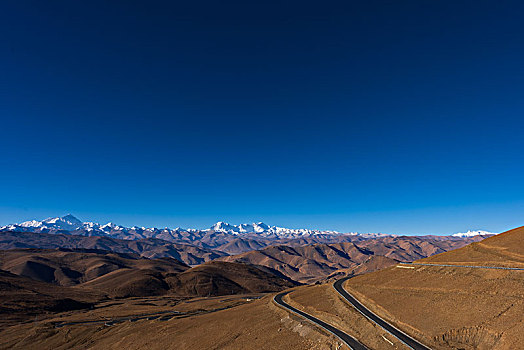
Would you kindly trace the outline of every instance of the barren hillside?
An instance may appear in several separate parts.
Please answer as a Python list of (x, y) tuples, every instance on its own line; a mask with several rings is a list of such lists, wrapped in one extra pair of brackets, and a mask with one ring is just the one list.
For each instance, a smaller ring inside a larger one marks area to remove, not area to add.
[[(441, 266), (397, 265), (388, 269), (356, 277), (347, 282), (346, 287), (378, 313), (419, 337), (437, 349), (459, 348), (464, 349), (518, 349), (524, 342), (524, 271)], [(524, 267), (523, 243), (524, 239), (524, 228), (518, 228), (456, 250), (417, 261), (422, 263), (435, 264), (491, 266)]]

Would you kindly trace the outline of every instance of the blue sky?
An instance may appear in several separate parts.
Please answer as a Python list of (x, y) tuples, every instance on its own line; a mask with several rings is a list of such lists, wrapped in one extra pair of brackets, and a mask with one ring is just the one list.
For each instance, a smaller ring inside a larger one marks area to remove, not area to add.
[(0, 6), (0, 25), (2, 46), (0, 88), (0, 224), (72, 213), (84, 220), (111, 221), (126, 225), (207, 227), (220, 220), (234, 222), (261, 221), (282, 226), (396, 233), (449, 233), (471, 229), (501, 231), (524, 224), (523, 140), (524, 118), (524, 3), (516, 1), (413, 1), (253, 2), (101, 1), (77, 2), (5, 1)]

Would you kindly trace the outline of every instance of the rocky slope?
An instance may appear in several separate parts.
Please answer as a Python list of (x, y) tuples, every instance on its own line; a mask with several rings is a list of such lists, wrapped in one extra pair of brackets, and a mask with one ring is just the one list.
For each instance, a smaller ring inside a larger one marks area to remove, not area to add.
[(58, 248), (75, 249), (93, 249), (111, 251), (118, 253), (133, 253), (146, 258), (159, 258), (168, 257), (176, 259), (190, 265), (197, 265), (228, 254), (219, 251), (207, 249), (185, 244), (179, 244), (152, 238), (136, 240), (129, 240), (117, 239), (105, 236), (84, 236), (65, 234), (55, 234), (26, 232), (4, 231), (0, 233), (0, 249), (4, 250), (8, 249), (29, 248), (54, 249)]
[(459, 265), (491, 266), (524, 268), (524, 226), (466, 246), (462, 248), (417, 261), (421, 263), (451, 265), (453, 266), (424, 266), (420, 265), (398, 266), (356, 277), (347, 282), (346, 287), (353, 292), (363, 301), (383, 317), (395, 323), (402, 325), (403, 329), (416, 336), (434, 349), (511, 349), (520, 348), (524, 341), (523, 331), (524, 325), (524, 271), (517, 270), (485, 269), (454, 266)]
[(0, 251), (0, 269), (6, 272), (42, 283), (52, 284), (58, 287), (73, 287), (77, 290), (102, 294), (108, 297), (130, 297), (168, 294), (182, 296), (205, 296), (251, 292), (261, 292), (276, 291), (297, 285), (298, 284), (266, 268), (236, 263), (212, 262), (192, 268), (181, 262), (170, 258), (149, 259), (141, 258), (135, 254), (127, 254), (93, 250), (66, 250), (18, 249)]
[[(398, 261), (408, 262), (461, 247), (482, 238), (478, 236), (466, 239), (458, 238), (452, 239), (433, 236), (419, 237), (404, 236), (398, 237), (387, 236), (351, 242), (328, 244), (319, 244), (303, 246), (272, 246), (259, 250), (220, 258), (218, 260), (254, 264), (270, 267), (297, 281), (308, 283), (322, 280), (329, 276), (351, 275), (373, 271), (389, 266)], [(379, 256), (383, 259), (370, 259)]]
[[(334, 231), (325, 230), (293, 229), (267, 225), (261, 222), (257, 223), (234, 225), (222, 222), (217, 223), (208, 229), (202, 230), (198, 229), (166, 228), (126, 227), (109, 223), (103, 225), (91, 222), (83, 222), (70, 214), (65, 216), (52, 218), (40, 221), (33, 220), (17, 224), (12, 224), (0, 227), (0, 232), (29, 232), (38, 233), (61, 234), (90, 237), (95, 236), (126, 240), (151, 241), (156, 239), (174, 243), (190, 245), (205, 249), (209, 249), (230, 254), (238, 254), (256, 249), (261, 249), (275, 244), (293, 246), (301, 246), (322, 243), (326, 244), (331, 243), (354, 242), (383, 237), (397, 237), (393, 235), (388, 235), (377, 233), (342, 233)], [(490, 233), (483, 231), (475, 231), (474, 233), (458, 234), (460, 237), (440, 236), (442, 240), (476, 237), (480, 239), (487, 237)]]

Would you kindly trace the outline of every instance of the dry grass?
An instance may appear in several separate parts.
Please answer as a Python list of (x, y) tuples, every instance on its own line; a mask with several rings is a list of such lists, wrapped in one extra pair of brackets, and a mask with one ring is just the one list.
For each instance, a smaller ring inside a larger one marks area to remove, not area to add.
[[(365, 318), (359, 313), (345, 302), (334, 289), (331, 283), (321, 285), (302, 287), (296, 289), (286, 297), (289, 304), (322, 320), (336, 327), (359, 340), (362, 343), (371, 349), (407, 349), (404, 345), (375, 324)], [(393, 343), (393, 347), (387, 340)]]
[[(101, 303), (95, 310), (64, 313), (48, 319), (7, 327), (0, 332), (0, 349), (7, 349), (171, 349), (317, 349), (322, 350), (335, 349), (337, 342), (330, 336), (324, 334), (308, 323), (297, 319), (273, 304), (271, 294), (258, 300), (249, 295), (210, 298), (200, 298), (185, 300), (167, 297), (131, 298), (116, 302)], [(124, 316), (137, 315), (166, 311), (176, 310), (185, 314), (167, 321), (151, 320), (125, 321), (108, 327), (104, 323), (72, 325), (55, 328), (54, 323), (61, 322), (113, 319)]]
[[(346, 288), (356, 294), (363, 302), (380, 315), (390, 320), (436, 349), (519, 349), (524, 342), (524, 271), (474, 269), (459, 267), (416, 266), (412, 269), (407, 269), (395, 267), (351, 279), (346, 284)], [(485, 240), (457, 250), (421, 260), (427, 263), (439, 263), (508, 266), (519, 267), (524, 261), (523, 251), (524, 229), (520, 228)]]

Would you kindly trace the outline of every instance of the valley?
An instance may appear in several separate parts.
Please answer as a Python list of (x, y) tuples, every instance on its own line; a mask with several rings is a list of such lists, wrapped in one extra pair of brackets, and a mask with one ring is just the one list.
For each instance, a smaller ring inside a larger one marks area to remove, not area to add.
[(78, 1), (0, 0), (1, 45), (0, 120), (0, 350), (524, 350), (524, 145), (520, 132), (524, 130), (524, 1), (179, 1)]
[[(2, 326), (0, 348), (25, 349), (28, 344), (37, 343), (44, 349), (78, 348), (85, 349), (122, 348), (189, 349), (195, 346), (222, 349), (277, 349), (284, 345), (299, 349), (332, 349), (346, 347), (354, 341), (352, 348), (383, 349), (406, 349), (405, 342), (363, 315), (342, 296), (346, 291), (382, 320), (429, 348), (436, 349), (507, 349), (521, 342), (519, 333), (523, 271), (513, 270), (468, 268), (463, 266), (524, 268), (524, 255), (520, 248), (524, 232), (522, 228), (487, 238), (481, 235), (460, 237), (375, 235), (371, 236), (332, 234), (338, 242), (309, 244), (305, 237), (289, 245), (281, 244), (284, 237), (274, 238), (272, 245), (237, 254), (154, 238), (124, 239), (106, 236), (85, 236), (62, 230), (52, 233), (4, 230), (0, 232), (0, 288)], [(195, 329), (206, 329), (206, 337), (199, 337)], [(306, 314), (317, 320), (317, 325), (303, 318)], [(221, 233), (239, 240), (238, 233)], [(273, 298), (281, 291), (279, 306)], [(161, 342), (151, 338), (162, 333)]]

